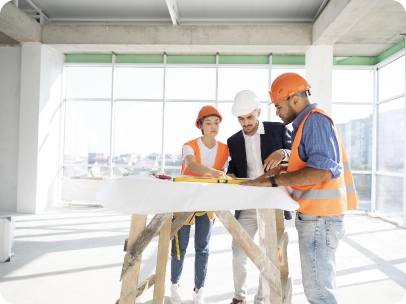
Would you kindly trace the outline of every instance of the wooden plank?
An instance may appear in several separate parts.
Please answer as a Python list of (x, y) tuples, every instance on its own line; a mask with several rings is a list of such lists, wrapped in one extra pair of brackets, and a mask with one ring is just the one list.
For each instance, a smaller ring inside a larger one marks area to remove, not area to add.
[[(155, 274), (153, 274), (140, 284), (137, 289), (136, 296), (137, 297), (139, 297), (141, 295), (151, 287), (155, 284)], [(116, 302), (116, 304), (118, 304), (120, 303), (120, 299), (119, 298)]]
[(285, 298), (290, 295), (284, 293), (287, 289), (287, 285), (289, 273), (288, 261), (287, 250), (287, 246), (289, 241), (289, 237), (287, 232), (284, 232), (281, 239), (279, 240), (278, 249), (279, 268), (281, 275), (281, 284), (283, 293), (283, 297)]
[[(129, 270), (126, 276), (122, 281), (120, 297), (119, 304), (134, 304), (136, 298), (137, 292), (137, 287), (139, 274), (140, 270), (141, 260), (141, 256), (140, 254), (134, 263), (133, 267)], [(132, 215), (128, 243), (130, 248), (136, 241), (145, 227), (147, 219), (147, 215)]]
[[(275, 209), (258, 209), (257, 212), (258, 230), (259, 242), (260, 246), (263, 251), (273, 264), (277, 267), (279, 272), (279, 262), (277, 246), (278, 244), (278, 231), (276, 225), (276, 214)], [(263, 278), (262, 283), (264, 294), (264, 304), (282, 304), (283, 298), (282, 285), (279, 290), (272, 289), (269, 281)], [(278, 278), (280, 282), (280, 272)]]
[(134, 263), (138, 256), (140, 256), (155, 235), (162, 227), (172, 215), (172, 213), (165, 213), (161, 214), (156, 214), (148, 225), (142, 232), (137, 239), (137, 241), (132, 245), (125, 255), (124, 260), (120, 281), (124, 278), (127, 272), (131, 267)]
[[(192, 213), (193, 212), (183, 212), (185, 213), (180, 213), (179, 215), (172, 223), (170, 238), (171, 239), (183, 225), (183, 224)], [(145, 291), (155, 284), (155, 274), (153, 274), (145, 281), (141, 284), (140, 285), (137, 290), (137, 297), (139, 296)], [(126, 239), (124, 247), (126, 252), (127, 247), (128, 239)], [(119, 300), (118, 299), (117, 304), (118, 304)]]
[(168, 218), (165, 224), (160, 231), (158, 247), (157, 261), (156, 266), (155, 283), (153, 297), (153, 304), (162, 304), (164, 300), (165, 288), (165, 279), (169, 253), (170, 247), (170, 238), (172, 218)]
[(285, 224), (284, 211), (280, 209), (274, 209), (275, 213), (276, 227), (277, 233), (277, 237), (278, 243), (282, 236), (285, 231)]
[(217, 218), (218, 217), (237, 243), (238, 243), (247, 255), (257, 267), (261, 273), (269, 283), (272, 289), (274, 289), (275, 293), (280, 295), (280, 298), (282, 298), (281, 286), (280, 277), (280, 273), (278, 269), (273, 262), (270, 261), (267, 257), (258, 247), (248, 234), (242, 227), (231, 213), (230, 211), (216, 211)]
[(278, 245), (278, 249), (279, 265), (284, 265), (286, 262), (287, 264), (287, 246), (289, 242), (289, 237), (287, 232), (284, 232), (281, 239), (280, 240)]
[(287, 281), (285, 293), (285, 295), (284, 299), (283, 304), (292, 304), (292, 281), (290, 277), (289, 277)]
[(189, 217), (193, 212), (183, 212), (179, 214), (172, 223), (171, 233), (170, 236), (171, 238), (174, 237), (174, 236), (183, 225), (184, 223)]
[(265, 220), (269, 223), (275, 223), (275, 225), (271, 224), (273, 226), (267, 228), (271, 230), (269, 230), (266, 235), (270, 234), (271, 238), (265, 235), (265, 239), (269, 242), (269, 241), (273, 242), (272, 246), (274, 246), (274, 239), (275, 235), (274, 231), (276, 231), (276, 239), (278, 243), (277, 248), (277, 255), (272, 258), (271, 260), (276, 263), (276, 260), (274, 260), (277, 256), (277, 261), (279, 270), (281, 275), (281, 284), (283, 299), (285, 298), (285, 293), (289, 272), (288, 266), (287, 247), (289, 240), (288, 233), (284, 231), (284, 215), (283, 211), (279, 209), (275, 209), (274, 216), (270, 212), (271, 209), (260, 209), (267, 213), (272, 215), (268, 215), (269, 220)]
[(283, 210), (275, 209), (276, 224), (277, 234), (278, 245), (277, 250), (278, 250), (279, 270), (281, 274), (281, 281), (282, 293), (284, 299), (285, 295), (286, 286), (289, 274), (288, 263), (287, 251), (287, 247), (289, 240), (288, 234), (285, 230), (285, 223)]
[(155, 274), (153, 274), (140, 284), (137, 289), (137, 297), (138, 297), (146, 291), (152, 286), (155, 284)]

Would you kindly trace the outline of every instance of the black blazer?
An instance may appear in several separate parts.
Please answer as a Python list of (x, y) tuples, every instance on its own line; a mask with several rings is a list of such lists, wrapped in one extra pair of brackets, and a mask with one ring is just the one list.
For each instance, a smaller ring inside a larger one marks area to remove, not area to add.
[[(260, 135), (261, 155), (262, 162), (273, 152), (280, 149), (291, 149), (291, 133), (283, 123), (277, 122), (263, 122), (265, 133)], [(242, 178), (247, 178), (247, 161), (244, 136), (242, 130), (239, 131), (227, 139), (227, 143), (230, 154), (230, 159), (227, 171), (227, 174), (233, 174), (237, 177)], [(285, 211), (285, 219), (291, 219), (291, 212)], [(240, 211), (236, 209), (236, 217), (237, 219)]]

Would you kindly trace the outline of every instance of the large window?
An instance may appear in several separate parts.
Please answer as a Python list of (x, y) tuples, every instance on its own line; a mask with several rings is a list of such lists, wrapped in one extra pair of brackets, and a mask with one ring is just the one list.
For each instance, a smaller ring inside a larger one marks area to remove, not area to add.
[(400, 94), (404, 94), (405, 90), (405, 57), (403, 56), (398, 59), (386, 65), (379, 69), (379, 79), (378, 84), (379, 100), (385, 100), (392, 97)]
[(378, 175), (377, 180), (377, 195), (376, 193), (377, 201), (377, 210), (390, 216), (395, 218), (402, 219), (403, 201), (403, 178), (391, 176)]
[[(108, 179), (123, 176), (161, 171), (174, 175), (180, 172), (182, 160), (182, 145), (189, 140), (199, 137), (202, 133), (194, 125), (199, 110), (207, 104), (217, 108), (223, 117), (217, 139), (225, 143), (229, 137), (241, 129), (236, 117), (230, 113), (234, 96), (241, 90), (253, 90), (260, 100), (261, 120), (281, 121), (276, 115), (274, 106), (269, 106), (269, 84), (282, 73), (295, 72), (305, 77), (305, 66), (283, 66), (264, 64), (209, 64), (65, 64), (64, 124), (63, 173), (64, 177), (78, 177)], [(361, 209), (382, 211), (395, 217), (402, 217), (404, 206), (403, 198), (405, 146), (405, 56), (398, 54), (391, 59), (372, 67), (333, 67), (332, 115), (345, 146), (355, 181)]]
[(79, 98), (90, 98), (94, 99), (101, 98), (111, 98), (111, 91), (112, 87), (111, 83), (112, 79), (112, 71), (111, 67), (107, 66), (103, 67), (93, 66), (83, 66), (79, 67), (67, 67), (66, 70), (66, 99)]
[(377, 132), (378, 136), (377, 155), (377, 171), (403, 172), (404, 166), (403, 162), (404, 160), (404, 106), (404, 98), (398, 98), (378, 105), (378, 119)]
[(114, 145), (114, 155), (113, 159), (114, 171), (114, 176), (123, 176), (137, 174), (147, 171), (148, 172), (154, 168), (156, 169), (160, 167), (160, 161), (159, 157), (162, 145), (162, 102), (146, 102), (124, 101), (117, 101), (115, 112), (115, 125), (114, 132), (115, 136)]
[(64, 145), (63, 155), (64, 167), (64, 176), (73, 177), (93, 177), (106, 178), (109, 176), (111, 109), (112, 71), (111, 67), (105, 66), (72, 66), (66, 68), (66, 85), (65, 120)]
[(405, 135), (404, 131), (405, 121), (405, 56), (402, 56), (378, 68), (378, 89), (377, 112), (377, 158), (376, 209), (395, 218), (402, 218), (405, 204), (403, 201), (404, 175), (404, 155)]
[(171, 100), (171, 99), (176, 100), (215, 100), (216, 68), (167, 68), (166, 73), (166, 99)]
[(256, 94), (261, 101), (266, 101), (267, 99), (268, 76), (269, 72), (268, 68), (223, 68), (219, 68), (219, 80), (218, 99), (232, 101), (237, 93), (242, 90), (250, 90), (256, 93)]
[(269, 120), (268, 101), (269, 65), (246, 66), (184, 65), (174, 64), (162, 65), (136, 65), (120, 64), (105, 66), (89, 65), (85, 66), (67, 65), (66, 72), (65, 123), (64, 166), (64, 177), (99, 178), (106, 179), (137, 174), (146, 174), (163, 170), (166, 174), (179, 174), (182, 161), (182, 147), (184, 143), (201, 135), (201, 131), (195, 127), (195, 121), (199, 110), (206, 105), (211, 105), (217, 108), (223, 116), (218, 137), (219, 141), (226, 142), (227, 138), (241, 129), (236, 118), (231, 113), (232, 100), (240, 90), (253, 90), (261, 100), (262, 120)]
[(124, 67), (118, 67), (116, 70), (116, 79), (115, 83), (116, 87), (115, 96), (118, 99), (163, 99), (163, 84), (164, 78), (163, 76), (164, 72), (163, 68), (145, 67), (146, 68)]
[(333, 98), (332, 114), (344, 144), (353, 174), (360, 204), (360, 208), (371, 210), (372, 164), (372, 132), (373, 110), (374, 72), (371, 68), (363, 69), (353, 69), (333, 69), (333, 76), (332, 98)]

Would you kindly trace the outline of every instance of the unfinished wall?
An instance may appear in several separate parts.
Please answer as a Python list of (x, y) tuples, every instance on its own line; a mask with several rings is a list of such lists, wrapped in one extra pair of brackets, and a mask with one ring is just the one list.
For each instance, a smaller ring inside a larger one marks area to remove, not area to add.
[(18, 173), (17, 212), (24, 213), (42, 213), (48, 206), (55, 205), (58, 198), (59, 157), (61, 84), (64, 55), (43, 45), (32, 45), (28, 44), (22, 46), (21, 65), (21, 89), (20, 112), (19, 148), (18, 162), (19, 166)]
[(17, 190), (18, 168), (19, 128), (20, 75), (21, 67), (21, 47), (0, 47), (0, 156), (0, 210), (15, 212), (17, 208)]

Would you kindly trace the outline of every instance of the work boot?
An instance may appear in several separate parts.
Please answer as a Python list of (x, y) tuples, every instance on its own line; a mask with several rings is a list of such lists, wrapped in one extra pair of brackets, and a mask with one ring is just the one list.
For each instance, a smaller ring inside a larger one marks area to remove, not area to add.
[(203, 296), (203, 292), (204, 288), (202, 286), (196, 293), (196, 288), (193, 290), (193, 294), (194, 304), (205, 304)]
[(182, 302), (181, 303), (180, 289), (179, 284), (171, 284), (171, 293), (170, 304), (181, 304)]
[(246, 304), (246, 300), (238, 300), (234, 298), (233, 298), (231, 303), (229, 304)]

